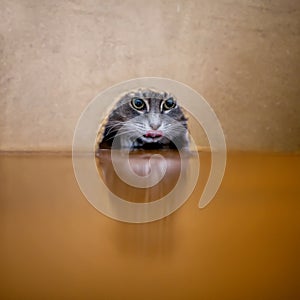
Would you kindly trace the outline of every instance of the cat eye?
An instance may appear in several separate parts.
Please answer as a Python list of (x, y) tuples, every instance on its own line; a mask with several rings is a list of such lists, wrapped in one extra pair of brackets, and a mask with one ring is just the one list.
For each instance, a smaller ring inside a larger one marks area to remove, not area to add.
[(143, 100), (139, 98), (136, 98), (132, 99), (131, 103), (133, 107), (134, 108), (138, 110), (141, 110), (145, 108), (145, 104), (144, 100)]
[(163, 104), (163, 109), (165, 110), (169, 110), (175, 107), (176, 105), (176, 103), (174, 99), (172, 98), (170, 98), (166, 100)]

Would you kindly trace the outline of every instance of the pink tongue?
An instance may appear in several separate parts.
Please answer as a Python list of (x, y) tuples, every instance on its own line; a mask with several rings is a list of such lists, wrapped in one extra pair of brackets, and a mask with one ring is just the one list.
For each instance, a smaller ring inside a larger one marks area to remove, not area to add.
[(155, 137), (159, 137), (163, 136), (163, 135), (162, 131), (158, 130), (148, 130), (145, 135), (146, 137), (150, 137), (154, 138)]

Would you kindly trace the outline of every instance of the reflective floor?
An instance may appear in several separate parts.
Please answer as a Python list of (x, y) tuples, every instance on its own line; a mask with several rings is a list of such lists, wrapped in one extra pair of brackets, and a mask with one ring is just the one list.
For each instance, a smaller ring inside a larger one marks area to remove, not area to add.
[(74, 176), (71, 157), (54, 155), (0, 155), (0, 299), (300, 299), (299, 281), (300, 273), (300, 156), (277, 154), (229, 154), (224, 180), (214, 200), (205, 209), (198, 209), (198, 202), (208, 176), (210, 155), (201, 153), (200, 178), (194, 192), (184, 205), (171, 215), (161, 220), (144, 224), (129, 224), (113, 220), (98, 212), (82, 195)]

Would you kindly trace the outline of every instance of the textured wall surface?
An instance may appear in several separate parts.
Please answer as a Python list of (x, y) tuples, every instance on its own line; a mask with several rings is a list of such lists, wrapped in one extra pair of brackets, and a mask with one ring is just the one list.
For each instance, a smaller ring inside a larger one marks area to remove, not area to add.
[(296, 0), (230, 0), (208, 1), (199, 0), (163, 1), (102, 1), (96, 0), (78, 1), (0, 0), (0, 150), (70, 150), (74, 128), (83, 109), (98, 92), (119, 82), (137, 77), (150, 76), (168, 77), (188, 84), (202, 94), (215, 110), (222, 124), (229, 149), (255, 150), (300, 151), (300, 83), (300, 3)]

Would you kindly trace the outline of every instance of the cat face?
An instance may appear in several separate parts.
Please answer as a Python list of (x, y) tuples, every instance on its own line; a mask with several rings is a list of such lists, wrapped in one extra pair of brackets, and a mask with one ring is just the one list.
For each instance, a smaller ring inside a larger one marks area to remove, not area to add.
[(187, 147), (188, 143), (187, 130), (187, 120), (183, 113), (174, 96), (166, 92), (161, 92), (150, 89), (138, 89), (140, 90), (130, 92), (121, 97), (116, 106), (110, 114), (105, 128), (103, 140), (100, 144), (100, 148), (113, 145), (111, 140), (116, 139), (114, 144), (121, 148), (174, 148), (175, 144), (180, 147)]

